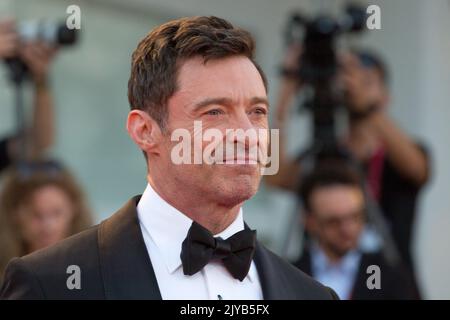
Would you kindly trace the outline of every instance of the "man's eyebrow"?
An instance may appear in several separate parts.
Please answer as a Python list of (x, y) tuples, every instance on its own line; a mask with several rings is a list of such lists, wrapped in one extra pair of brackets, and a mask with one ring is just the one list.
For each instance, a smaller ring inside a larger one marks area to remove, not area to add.
[(200, 109), (209, 105), (222, 105), (227, 106), (232, 104), (232, 100), (230, 98), (222, 97), (219, 97), (215, 98), (207, 98), (199, 102), (194, 104), (193, 111), (196, 111)]
[[(193, 110), (194, 112), (200, 109), (209, 105), (216, 105), (231, 106), (233, 103), (232, 99), (225, 97), (217, 97), (215, 98), (207, 98), (198, 102), (194, 104)], [(251, 105), (258, 104), (264, 104), (268, 107), (269, 107), (269, 103), (266, 97), (254, 97), (250, 99), (250, 103)]]
[(263, 97), (253, 97), (250, 101), (252, 105), (257, 104), (265, 104), (269, 109), (269, 100), (268, 102), (267, 98)]

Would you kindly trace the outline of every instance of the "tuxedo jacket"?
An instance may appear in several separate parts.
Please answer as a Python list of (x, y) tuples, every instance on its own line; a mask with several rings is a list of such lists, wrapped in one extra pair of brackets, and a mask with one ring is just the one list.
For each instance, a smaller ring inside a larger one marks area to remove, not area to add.
[[(162, 299), (155, 274), (142, 235), (138, 219), (136, 207), (140, 197), (136, 196), (116, 213), (98, 225), (64, 240), (55, 245), (20, 258), (12, 259), (6, 269), (2, 286), (0, 290), (0, 298), (5, 299)], [(264, 299), (339, 299), (332, 289), (325, 287), (267, 249), (257, 242), (254, 260), (260, 280)], [(68, 289), (67, 280), (74, 273), (68, 267), (73, 265), (78, 266), (80, 271), (80, 288)]]
[[(399, 265), (390, 265), (379, 251), (374, 253), (363, 253), (361, 257), (360, 262), (353, 286), (350, 299), (355, 300), (381, 300), (414, 299), (418, 298), (417, 294), (414, 289), (412, 279), (407, 269)], [(380, 267), (380, 271), (381, 289), (368, 289), (367, 284), (367, 280), (371, 274), (367, 274), (367, 267), (371, 265), (376, 265)], [(302, 256), (294, 265), (307, 274), (312, 275), (312, 270), (311, 255), (309, 250), (304, 250)]]

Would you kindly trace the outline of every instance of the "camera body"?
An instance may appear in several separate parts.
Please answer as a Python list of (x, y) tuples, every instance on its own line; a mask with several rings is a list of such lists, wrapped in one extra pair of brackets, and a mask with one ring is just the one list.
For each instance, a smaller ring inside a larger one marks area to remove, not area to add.
[(77, 30), (73, 29), (69, 29), (64, 22), (57, 22), (46, 20), (38, 20), (36, 21), (31, 21), (23, 22), (18, 25), (18, 33), (21, 41), (27, 42), (42, 41), (50, 45), (57, 46), (65, 46), (72, 45), (76, 43), (78, 38), (78, 34)]
[(308, 19), (299, 14), (294, 14), (289, 21), (286, 32), (287, 43), (302, 43), (302, 52), (299, 63), (300, 68), (297, 75), (303, 86), (308, 88), (305, 100), (301, 107), (311, 112), (313, 117), (313, 143), (309, 151), (315, 158), (344, 157), (346, 152), (338, 145), (336, 127), (337, 110), (343, 104), (342, 95), (339, 91), (335, 82), (335, 77), (338, 70), (338, 64), (336, 50), (336, 40), (338, 36), (351, 32), (358, 32), (364, 29), (367, 17), (364, 8), (351, 5), (346, 8), (346, 14), (338, 20), (326, 15), (320, 15), (312, 19)]
[[(19, 23), (17, 29), (18, 34), (21, 42), (34, 42), (41, 41), (51, 46), (70, 46), (75, 44), (78, 40), (79, 34), (79, 30), (73, 29), (69, 29), (64, 22), (57, 22), (45, 20), (38, 20), (36, 21), (30, 21)], [(10, 78), (15, 83), (21, 82), (26, 79), (29, 72), (27, 66), (20, 57), (16, 56), (5, 59), (5, 63), (10, 71)]]

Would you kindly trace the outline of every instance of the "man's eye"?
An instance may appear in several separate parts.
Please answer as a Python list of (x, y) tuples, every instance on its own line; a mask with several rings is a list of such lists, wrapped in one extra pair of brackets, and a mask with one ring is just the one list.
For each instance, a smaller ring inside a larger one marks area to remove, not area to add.
[(256, 114), (263, 114), (263, 115), (267, 114), (267, 112), (265, 108), (263, 108), (257, 107), (259, 108), (255, 108), (254, 111)]
[(223, 113), (222, 110), (218, 109), (213, 109), (206, 112), (207, 115), (213, 115), (213, 116), (222, 114)]

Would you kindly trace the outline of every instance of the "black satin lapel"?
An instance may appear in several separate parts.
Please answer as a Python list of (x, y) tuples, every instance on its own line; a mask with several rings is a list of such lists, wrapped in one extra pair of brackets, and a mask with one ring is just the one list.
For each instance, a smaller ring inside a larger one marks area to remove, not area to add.
[(305, 273), (311, 276), (312, 276), (311, 255), (308, 249), (305, 248), (299, 260), (297, 260), (294, 264), (295, 266)]
[(280, 277), (278, 272), (271, 261), (268, 251), (257, 241), (254, 259), (261, 285), (262, 289), (263, 295), (264, 300), (270, 300), (283, 299), (283, 284)]
[(137, 196), (128, 201), (126, 205), (111, 217), (101, 223), (98, 236), (101, 272), (103, 277), (105, 295), (107, 299), (153, 299), (158, 300), (162, 299), (153, 268), (144, 241), (138, 221), (136, 206), (141, 196)]
[[(367, 295), (367, 292), (371, 292), (368, 290), (366, 285), (367, 277), (366, 269), (368, 265), (374, 264), (376, 264), (371, 261), (369, 261), (368, 256), (367, 254), (362, 254), (360, 264), (357, 273), (353, 288), (352, 287), (351, 299), (366, 299)], [(373, 290), (376, 291), (378, 290)]]

